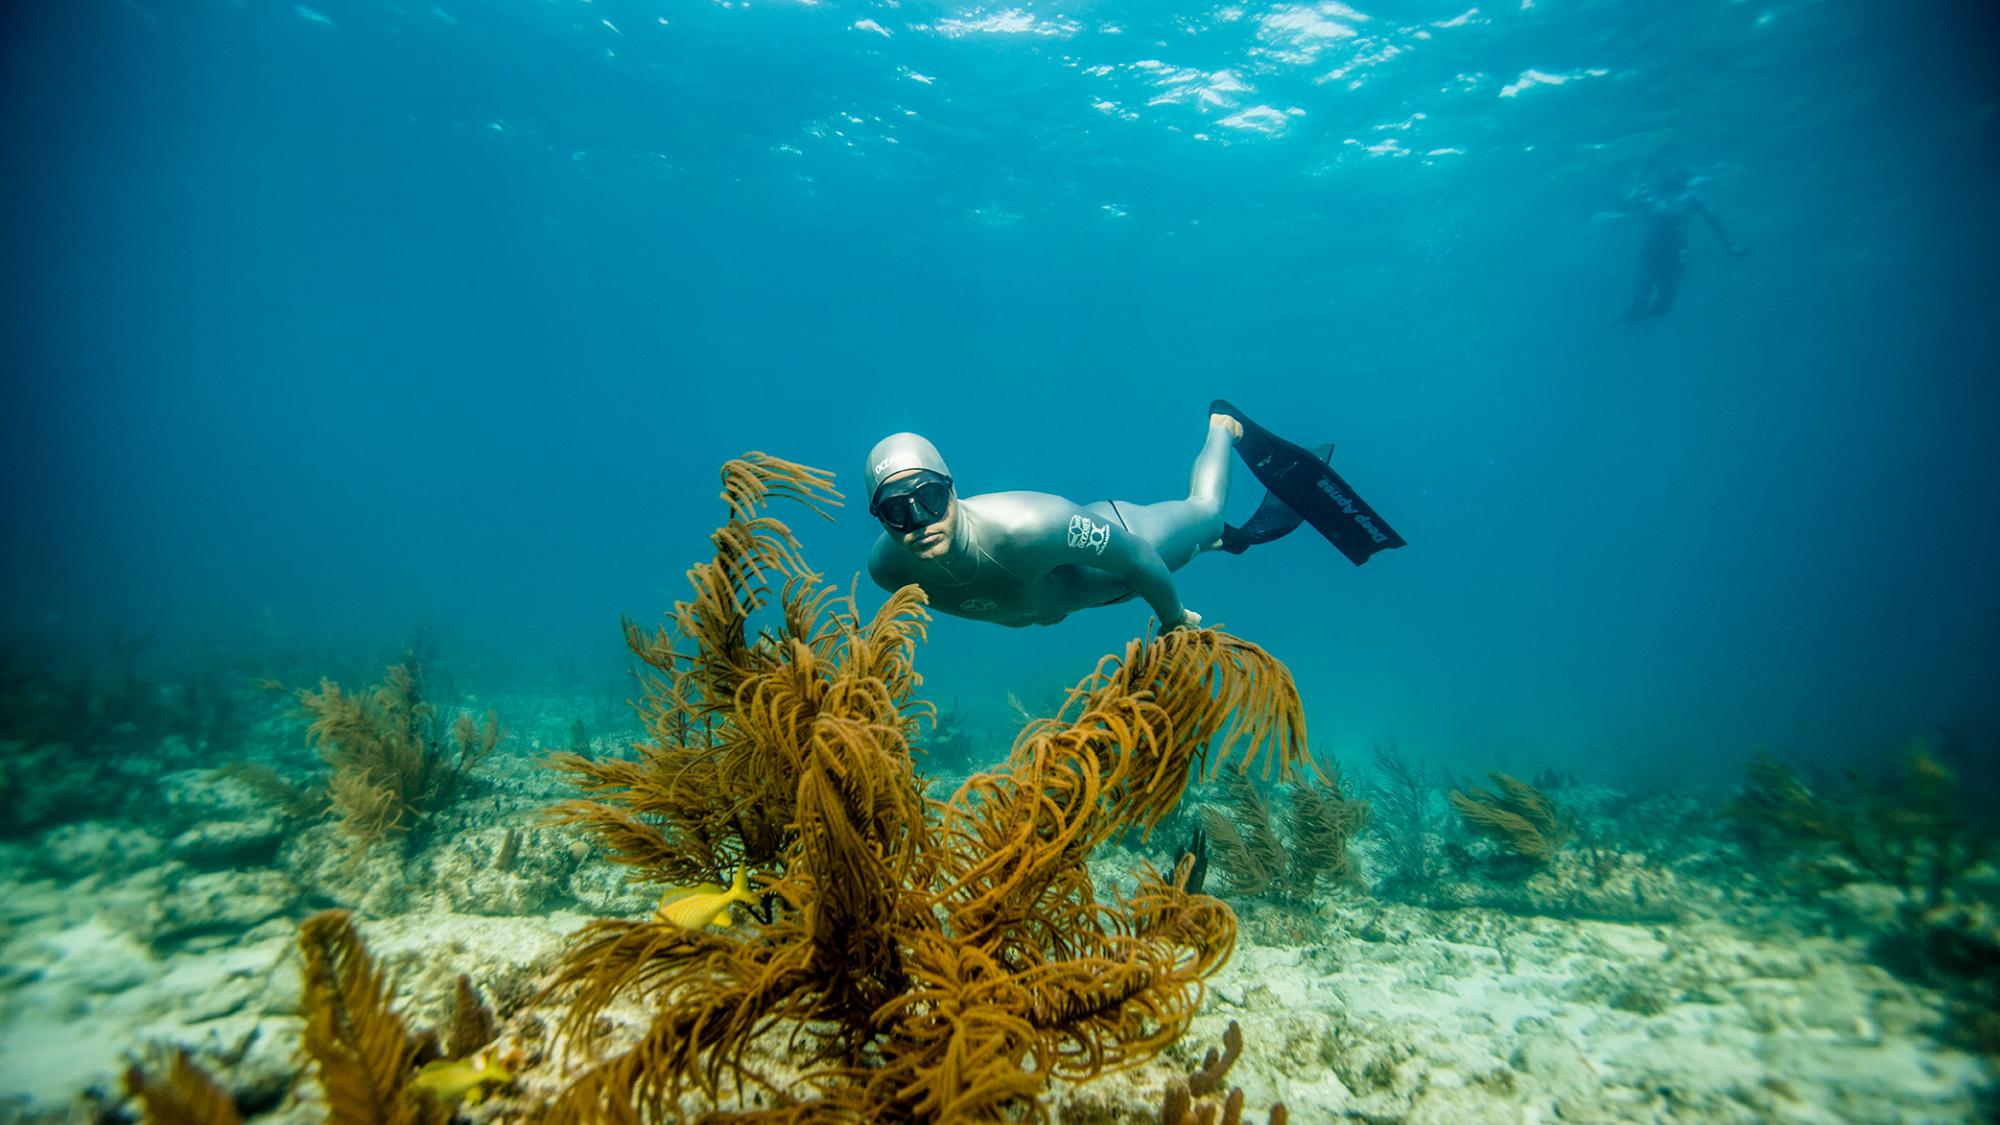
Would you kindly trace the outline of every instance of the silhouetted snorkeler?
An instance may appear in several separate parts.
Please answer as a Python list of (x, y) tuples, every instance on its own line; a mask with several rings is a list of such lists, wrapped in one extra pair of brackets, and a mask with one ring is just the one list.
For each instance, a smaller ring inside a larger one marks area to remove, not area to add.
[[(923, 588), (934, 611), (1009, 626), (1054, 624), (1077, 610), (1144, 598), (1166, 630), (1201, 627), (1201, 616), (1183, 605), (1170, 575), (1199, 554), (1216, 549), (1239, 553), (1252, 545), (1280, 538), (1308, 519), (1357, 565), (1375, 551), (1405, 544), (1325, 463), (1332, 447), (1312, 452), (1271, 435), (1224, 401), (1213, 403), (1207, 437), (1193, 468), (1187, 498), (1150, 504), (1109, 501), (1080, 505), (1053, 494), (1018, 491), (959, 497), (949, 468), (931, 442), (913, 433), (895, 433), (876, 444), (863, 470), (870, 511), (885, 528), (869, 554), (869, 575), (887, 591), (913, 583)], [(1230, 452), (1240, 444), (1252, 471), (1272, 490), (1254, 516), (1241, 528), (1226, 524), (1222, 513), (1229, 486)]]
[(1730, 255), (1741, 257), (1748, 252), (1730, 238), (1720, 222), (1693, 191), (1693, 178), (1684, 169), (1670, 168), (1636, 191), (1628, 193), (1621, 210), (1643, 216), (1646, 224), (1637, 265), (1632, 302), (1617, 322), (1630, 325), (1670, 312), (1684, 273), (1690, 220), (1698, 216), (1711, 227)]

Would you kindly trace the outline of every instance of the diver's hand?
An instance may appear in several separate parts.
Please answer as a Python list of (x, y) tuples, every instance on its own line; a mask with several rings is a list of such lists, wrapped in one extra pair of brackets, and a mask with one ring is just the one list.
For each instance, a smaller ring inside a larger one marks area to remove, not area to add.
[(1182, 620), (1167, 627), (1163, 632), (1169, 632), (1182, 629), (1193, 630), (1199, 630), (1202, 626), (1202, 617), (1196, 612), (1183, 606), (1182, 615)]
[(1221, 425), (1228, 429), (1234, 441), (1240, 441), (1244, 432), (1241, 422), (1233, 416), (1219, 413), (1212, 413), (1210, 417), (1210, 428)]

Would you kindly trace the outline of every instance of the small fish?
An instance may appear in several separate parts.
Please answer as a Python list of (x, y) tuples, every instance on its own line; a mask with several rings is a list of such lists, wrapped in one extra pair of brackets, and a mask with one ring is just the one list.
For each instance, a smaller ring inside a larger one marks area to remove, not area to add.
[(505, 1085), (514, 1077), (485, 1051), (464, 1059), (433, 1061), (420, 1068), (409, 1085), (427, 1092), (442, 1104), (453, 1105), (466, 1100), (477, 1101), (482, 1087), (486, 1085)]
[(710, 882), (685, 888), (669, 888), (663, 895), (656, 911), (656, 919), (690, 930), (699, 930), (711, 925), (727, 927), (732, 923), (727, 908), (732, 902), (754, 905), (758, 900), (749, 890), (747, 884), (747, 865), (739, 865), (728, 890)]

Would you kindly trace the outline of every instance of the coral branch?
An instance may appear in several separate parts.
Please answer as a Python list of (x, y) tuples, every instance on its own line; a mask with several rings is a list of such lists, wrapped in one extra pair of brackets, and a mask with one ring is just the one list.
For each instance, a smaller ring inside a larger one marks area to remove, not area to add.
[(124, 1076), (127, 1088), (144, 1106), (144, 1120), (152, 1125), (239, 1125), (242, 1119), (231, 1097), (181, 1049), (174, 1049), (167, 1055), (165, 1075), (156, 1076), (135, 1065), (128, 1068)]
[(1206, 1095), (1219, 1088), (1243, 1050), (1243, 1039), (1240, 1027), (1233, 1019), (1223, 1035), (1224, 1050), (1220, 1055), (1211, 1047), (1206, 1054), (1202, 1065), (1188, 1080), (1189, 1091), (1196, 1096)]
[(1454, 790), (1447, 797), (1467, 828), (1498, 840), (1516, 854), (1538, 862), (1547, 862), (1571, 835), (1567, 821), (1539, 790), (1504, 773), (1489, 770), (1489, 775), (1503, 792), (1497, 794), (1477, 786), (1468, 787), (1470, 792)]

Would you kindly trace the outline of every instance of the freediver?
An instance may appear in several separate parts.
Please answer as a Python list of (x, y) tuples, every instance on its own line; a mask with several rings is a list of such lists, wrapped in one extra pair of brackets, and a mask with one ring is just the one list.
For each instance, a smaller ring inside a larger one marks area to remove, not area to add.
[[(913, 583), (923, 588), (933, 610), (1006, 626), (1053, 624), (1078, 610), (1144, 598), (1165, 630), (1201, 627), (1201, 615), (1182, 604), (1171, 575), (1199, 554), (1218, 549), (1237, 553), (1311, 522), (1357, 565), (1376, 551), (1405, 544), (1326, 464), (1332, 446), (1310, 451), (1272, 435), (1221, 399), (1211, 406), (1207, 437), (1194, 465), (1186, 498), (1147, 504), (1110, 500), (1081, 505), (1052, 494), (1016, 490), (960, 497), (947, 464), (929, 440), (908, 432), (887, 436), (870, 451), (863, 471), (870, 511), (884, 528), (870, 552), (869, 573), (877, 585), (892, 591)], [(1240, 528), (1224, 522), (1232, 448), (1271, 491), (1253, 517)]]
[(1684, 169), (1670, 167), (1637, 190), (1628, 193), (1620, 211), (1641, 216), (1645, 223), (1631, 304), (1617, 322), (1631, 326), (1648, 319), (1662, 317), (1671, 310), (1684, 273), (1690, 220), (1699, 217), (1707, 223), (1731, 256), (1743, 257), (1748, 251), (1730, 237), (1717, 217), (1694, 192), (1694, 178)]

